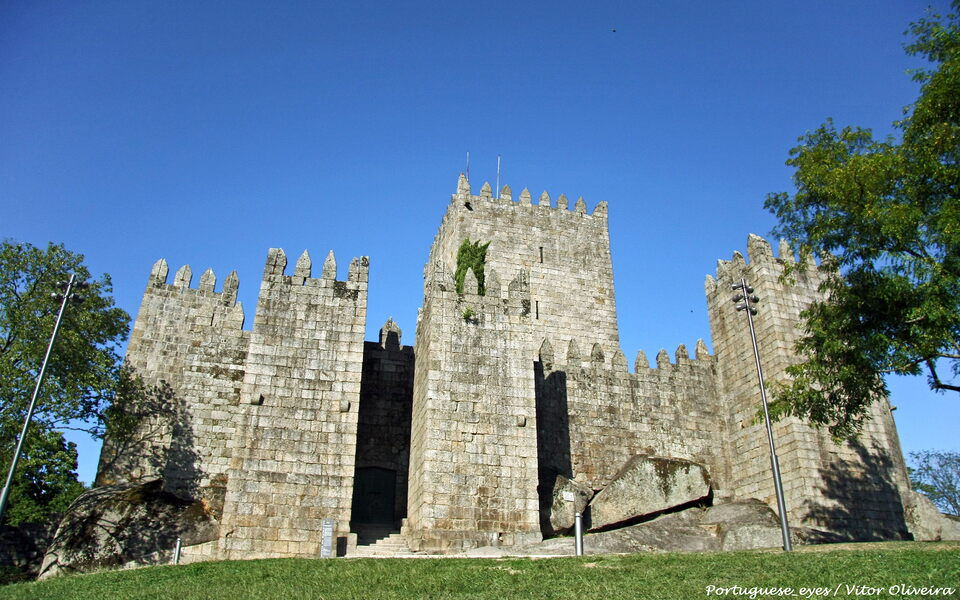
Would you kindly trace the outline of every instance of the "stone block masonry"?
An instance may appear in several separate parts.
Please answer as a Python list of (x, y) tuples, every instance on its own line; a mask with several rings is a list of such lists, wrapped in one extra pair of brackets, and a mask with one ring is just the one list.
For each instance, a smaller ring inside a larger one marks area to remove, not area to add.
[(540, 348), (539, 362), (534, 365), (536, 386), (541, 486), (552, 482), (557, 474), (576, 479), (596, 490), (604, 488), (623, 465), (636, 455), (668, 456), (695, 461), (718, 473), (722, 471), (723, 462), (721, 433), (715, 425), (721, 418), (716, 392), (715, 361), (702, 341), (698, 342), (695, 360), (691, 359), (685, 347), (680, 345), (673, 364), (665, 351), (660, 353), (657, 368), (650, 368), (644, 355), (639, 356), (633, 373), (629, 372), (626, 358), (617, 347), (608, 361), (600, 344), (594, 344), (589, 355), (581, 354), (579, 343), (573, 339), (564, 351), (558, 353), (547, 339)]
[[(819, 298), (819, 287), (825, 276), (817, 266), (796, 273), (792, 284), (781, 277), (786, 266), (796, 261), (792, 250), (782, 242), (779, 259), (774, 257), (769, 242), (750, 234), (747, 245), (747, 260), (737, 251), (731, 261), (718, 261), (716, 279), (707, 275), (705, 287), (717, 360), (718, 392), (724, 416), (725, 489), (736, 498), (753, 497), (775, 504), (765, 427), (756, 418), (759, 392), (749, 333), (743, 314), (733, 310), (731, 285), (744, 277), (761, 299), (754, 322), (768, 387), (787, 378), (785, 369), (799, 360), (792, 348), (803, 332), (799, 327), (801, 311)], [(872, 406), (870, 418), (858, 442), (836, 445), (824, 431), (815, 430), (795, 418), (786, 418), (774, 424), (786, 501), (791, 522), (838, 533), (853, 539), (900, 539), (907, 535), (901, 495), (910, 488), (889, 404), (885, 401)]]
[[(762, 358), (770, 383), (783, 378), (800, 334), (800, 312), (817, 298), (823, 275), (815, 268), (798, 273), (793, 284), (780, 278), (793, 253), (783, 245), (776, 259), (767, 242), (753, 235), (747, 240), (748, 261), (738, 253), (707, 278), (706, 293), (715, 355), (700, 340), (692, 354), (681, 345), (672, 356), (662, 349), (652, 365), (641, 351), (632, 370), (619, 344), (606, 202), (589, 211), (585, 201), (542, 193), (535, 203), (526, 189), (516, 199), (507, 185), (495, 197), (488, 183), (475, 196), (465, 176), (460, 177), (429, 253), (424, 272), (424, 298), (417, 324), (415, 347), (402, 346), (400, 327), (388, 319), (377, 342), (364, 342), (369, 261), (355, 258), (340, 281), (332, 251), (315, 278), (311, 257), (305, 251), (290, 269), (282, 249), (268, 251), (252, 331), (242, 330), (243, 310), (235, 301), (238, 279), (231, 273), (216, 293), (214, 273), (207, 271), (192, 289), (190, 267), (180, 268), (170, 285), (165, 261), (154, 264), (129, 346), (126, 364), (143, 378), (147, 391), (137, 432), (108, 431), (98, 475), (99, 484), (162, 478), (166, 489), (184, 497), (201, 498), (220, 524), (220, 537), (202, 555), (220, 558), (319, 556), (323, 518), (333, 518), (340, 551), (350, 552), (359, 534), (370, 539), (402, 527), (403, 538), (413, 550), (450, 553), (485, 545), (519, 545), (550, 535), (555, 482), (571, 480), (586, 493), (606, 488), (624, 465), (642, 454), (701, 465), (710, 480), (709, 502), (757, 498), (775, 507), (765, 433), (754, 419), (759, 400), (748, 330), (730, 301), (730, 284), (744, 275), (762, 298), (757, 323)], [(847, 539), (894, 539), (906, 536), (902, 496), (909, 486), (889, 406), (880, 403), (858, 444), (839, 445), (792, 418), (775, 424), (791, 524), (818, 528)], [(459, 294), (454, 279), (458, 248), (467, 240), (489, 245), (484, 270), (485, 294), (470, 270)]]
[(191, 269), (187, 264), (178, 270), (171, 285), (167, 283), (169, 268), (162, 258), (153, 266), (127, 350), (126, 364), (134, 374), (143, 377), (149, 393), (130, 409), (143, 421), (138, 431), (125, 435), (109, 434), (102, 449), (97, 479), (98, 484), (164, 478), (166, 490), (188, 497), (223, 480), (217, 477), (226, 472), (231, 453), (229, 446), (235, 435), (239, 399), (251, 332), (242, 330), (243, 310), (236, 298), (239, 282), (235, 271), (227, 276), (221, 292), (214, 292), (215, 274), (209, 269), (201, 276), (199, 288), (191, 288)]
[(285, 275), (286, 257), (281, 249), (269, 250), (245, 370), (240, 401), (243, 407), (228, 474), (221, 545), (225, 557), (318, 556), (323, 518), (335, 518), (335, 535), (349, 539), (363, 355), (363, 344), (369, 264), (366, 256), (351, 262), (346, 281), (337, 281), (334, 253), (327, 255), (321, 278), (311, 278), (311, 259), (305, 251), (298, 261), (292, 275)]
[(528, 295), (524, 284), (511, 285), (501, 297), (496, 285), (483, 296), (478, 295), (476, 280), (469, 273), (464, 295), (457, 295), (452, 277), (442, 268), (428, 276), (425, 306), (418, 329), (411, 440), (411, 462), (408, 527), (414, 550), (451, 552), (486, 545), (508, 545), (541, 539), (537, 487), (537, 450), (535, 398), (529, 362), (524, 360), (527, 344), (524, 323), (534, 318), (517, 299)]

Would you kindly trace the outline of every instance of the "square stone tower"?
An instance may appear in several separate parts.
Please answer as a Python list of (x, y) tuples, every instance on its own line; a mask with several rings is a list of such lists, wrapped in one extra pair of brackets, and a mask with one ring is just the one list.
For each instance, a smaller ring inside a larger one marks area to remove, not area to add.
[[(535, 205), (526, 189), (515, 203), (507, 186), (495, 198), (488, 183), (475, 196), (462, 174), (432, 247), (425, 271), (425, 296), (417, 331), (415, 382), (412, 420), (407, 532), (415, 549), (450, 551), (481, 545), (513, 544), (540, 539), (536, 408), (533, 371), (541, 344), (547, 337), (565, 346), (578, 337), (605, 345), (612, 352), (619, 344), (605, 202), (589, 213), (582, 198), (571, 208), (562, 194), (554, 207), (545, 191)], [(466, 240), (488, 244), (485, 267), (485, 294), (480, 296), (475, 276), (468, 271), (462, 295), (457, 292), (454, 280), (458, 247)]]
[[(720, 475), (729, 496), (761, 498), (773, 506), (774, 492), (765, 427), (756, 417), (759, 404), (758, 382), (748, 328), (743, 314), (734, 310), (732, 285), (744, 277), (761, 300), (754, 321), (767, 387), (771, 388), (787, 377), (785, 368), (800, 361), (793, 348), (802, 334), (801, 312), (820, 297), (819, 287), (826, 275), (810, 258), (811, 266), (793, 273), (792, 280), (781, 278), (787, 266), (795, 262), (793, 250), (782, 242), (776, 258), (768, 242), (756, 235), (748, 236), (747, 260), (737, 251), (731, 261), (718, 261), (716, 278), (706, 276), (706, 295), (717, 364), (718, 391), (723, 415), (725, 470)], [(898, 437), (888, 401), (874, 403), (859, 440), (836, 444), (825, 431), (812, 428), (797, 418), (789, 416), (773, 424), (790, 523), (837, 533), (846, 539), (867, 540), (901, 539), (907, 536), (902, 497), (910, 491)]]

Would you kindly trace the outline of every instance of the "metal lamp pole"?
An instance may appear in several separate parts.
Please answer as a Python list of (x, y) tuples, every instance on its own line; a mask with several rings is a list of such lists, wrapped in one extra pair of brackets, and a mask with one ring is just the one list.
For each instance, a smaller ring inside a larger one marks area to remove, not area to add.
[(788, 552), (792, 550), (781, 476), (769, 412), (764, 380), (753, 318), (757, 311), (752, 305), (759, 302), (759, 297), (753, 295), (754, 289), (748, 285), (745, 279), (741, 278), (739, 283), (731, 285), (733, 289), (742, 291), (733, 298), (737, 311), (745, 311), (747, 316), (755, 360), (769, 444), (772, 469), (783, 540), (783, 549)]
[[(15, 472), (33, 415), (37, 400), (46, 372), (47, 365), (56, 339), (67, 302), (72, 296), (71, 292), (75, 285), (75, 274), (71, 274), (65, 285), (65, 290), (62, 296), (62, 301), (36, 383), (35, 387), (24, 422), (21, 434), (18, 440), (9, 471), (0, 498), (0, 523), (2, 523), (4, 514), (10, 493)], [(58, 294), (53, 294), (55, 298)]]

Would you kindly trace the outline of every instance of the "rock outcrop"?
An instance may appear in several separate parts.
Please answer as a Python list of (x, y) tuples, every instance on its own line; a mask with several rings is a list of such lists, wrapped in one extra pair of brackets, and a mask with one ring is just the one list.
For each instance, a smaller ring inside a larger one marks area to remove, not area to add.
[(769, 506), (757, 499), (749, 499), (710, 507), (705, 510), (700, 521), (701, 525), (714, 530), (720, 542), (720, 550), (742, 550), (782, 546), (783, 539), (778, 516)]
[(554, 483), (549, 522), (553, 534), (564, 534), (573, 528), (575, 523), (575, 513), (583, 512), (594, 494), (593, 490), (587, 486), (558, 474)]
[(631, 458), (604, 489), (597, 494), (590, 504), (592, 530), (597, 530), (632, 521), (676, 507), (705, 499), (710, 495), (710, 482), (706, 469), (700, 464), (682, 459), (639, 455)]
[(940, 512), (929, 498), (912, 490), (907, 493), (903, 504), (906, 524), (915, 541), (960, 540), (960, 522)]
[(960, 517), (949, 515), (941, 515), (942, 519), (941, 540), (946, 541), (960, 541)]
[(186, 500), (164, 491), (161, 479), (143, 484), (126, 484), (98, 487), (83, 493), (71, 506), (61, 523), (43, 561), (39, 575), (40, 579), (62, 574), (136, 564), (152, 564), (170, 559), (178, 536), (185, 547), (216, 539), (219, 534), (219, 524), (203, 502)]
[[(778, 515), (760, 500), (748, 499), (705, 508), (696, 506), (676, 512), (661, 515), (649, 521), (616, 529), (584, 535), (584, 550), (586, 554), (652, 552), (691, 552), (777, 548), (783, 544)], [(518, 548), (482, 548), (469, 554), (477, 556), (531, 555), (569, 555), (574, 553), (574, 541), (572, 537), (556, 537), (543, 542)], [(793, 543), (804, 543), (808, 536), (806, 530), (791, 531)]]

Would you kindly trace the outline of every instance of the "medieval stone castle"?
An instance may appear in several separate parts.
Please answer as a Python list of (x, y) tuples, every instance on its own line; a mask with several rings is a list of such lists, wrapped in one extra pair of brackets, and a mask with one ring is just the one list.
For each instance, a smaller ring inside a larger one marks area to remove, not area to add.
[[(769, 381), (779, 378), (793, 361), (800, 311), (815, 299), (822, 276), (814, 266), (788, 285), (779, 277), (794, 253), (782, 243), (777, 258), (765, 240), (750, 235), (746, 255), (720, 262), (705, 286), (715, 355), (700, 341), (692, 355), (681, 345), (673, 357), (661, 350), (652, 366), (641, 351), (631, 369), (619, 345), (606, 202), (589, 211), (581, 198), (571, 205), (562, 194), (554, 204), (545, 192), (535, 203), (526, 189), (515, 200), (508, 186), (495, 196), (487, 183), (475, 194), (462, 174), (427, 258), (415, 347), (402, 345), (400, 327), (388, 320), (376, 342), (364, 341), (369, 258), (354, 258), (341, 282), (332, 251), (318, 270), (306, 252), (291, 265), (282, 249), (269, 249), (252, 330), (243, 330), (244, 312), (236, 300), (238, 278), (232, 272), (216, 292), (213, 272), (205, 272), (194, 289), (187, 265), (170, 278), (162, 259), (152, 269), (129, 346), (126, 363), (156, 390), (172, 417), (147, 417), (135, 437), (108, 436), (97, 477), (100, 483), (162, 479), (167, 490), (202, 500), (220, 524), (218, 538), (204, 545), (210, 558), (318, 556), (323, 519), (335, 520), (335, 532), (348, 555), (365, 528), (379, 526), (398, 530), (413, 551), (449, 552), (489, 545), (512, 546), (540, 540), (549, 530), (548, 512), (558, 474), (593, 491), (604, 488), (632, 456), (649, 455), (694, 461), (708, 471), (712, 502), (755, 497), (775, 507), (765, 428), (755, 420), (759, 399), (749, 332), (730, 301), (732, 283), (745, 276), (765, 300), (757, 317), (758, 341)], [(774, 425), (790, 522), (853, 539), (899, 538), (906, 533), (902, 495), (909, 488), (889, 404), (879, 404), (858, 443), (840, 445), (791, 417)], [(466, 240), (488, 242), (483, 295), (471, 270), (459, 294), (454, 281), (458, 247)]]

